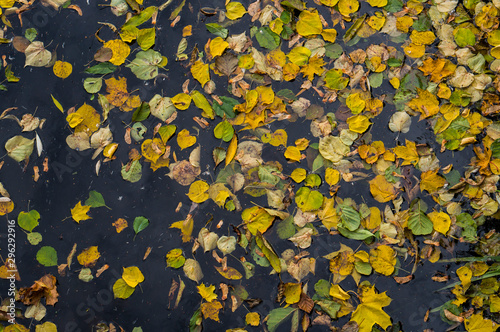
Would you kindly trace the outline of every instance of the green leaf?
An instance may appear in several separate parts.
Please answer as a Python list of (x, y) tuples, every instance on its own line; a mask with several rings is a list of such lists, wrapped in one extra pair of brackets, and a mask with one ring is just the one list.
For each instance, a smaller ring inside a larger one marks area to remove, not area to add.
[(127, 181), (134, 183), (140, 180), (142, 176), (142, 166), (139, 160), (134, 160), (130, 165), (126, 164), (122, 167), (121, 172), (122, 178)]
[(31, 245), (35, 245), (39, 244), (42, 240), (42, 236), (40, 233), (36, 232), (32, 232), (27, 234), (27, 238)]
[(89, 192), (89, 198), (85, 201), (84, 205), (91, 206), (92, 208), (103, 207), (103, 206), (109, 208), (107, 209), (111, 209), (105, 204), (105, 201), (103, 197), (99, 192), (93, 190)]
[(111, 73), (113, 73), (119, 67), (114, 65), (109, 62), (103, 62), (86, 69), (84, 72), (90, 74), (105, 75)]
[(275, 252), (271, 245), (263, 236), (258, 230), (255, 238), (257, 246), (258, 246), (271, 265), (277, 273), (281, 273), (281, 263), (279, 258)]
[(226, 142), (228, 142), (233, 138), (234, 134), (234, 130), (233, 126), (227, 121), (225, 120), (221, 122), (214, 128), (214, 135), (216, 138), (224, 140)]
[(39, 263), (47, 267), (56, 266), (58, 261), (57, 254), (56, 250), (53, 247), (49, 246), (45, 246), (41, 248), (40, 248), (36, 255), (36, 258)]
[(352, 232), (353, 232), (358, 228), (359, 228), (361, 220), (361, 217), (358, 211), (356, 211), (353, 207), (349, 205), (345, 205), (341, 204), (338, 208), (340, 209), (341, 213), (341, 217), (342, 225), (347, 229)]
[(156, 32), (155, 28), (149, 28), (147, 29), (143, 29), (139, 30), (137, 38), (137, 42), (140, 47), (141, 47), (143, 51), (145, 51), (151, 48), (155, 43)]
[(403, 8), (403, 4), (402, 0), (388, 0), (388, 2), (386, 6), (384, 6), (384, 9), (389, 12), (394, 13), (401, 11)]
[(320, 208), (323, 202), (323, 195), (319, 191), (311, 190), (307, 187), (301, 187), (297, 192), (295, 196), (295, 201), (298, 207), (304, 212), (316, 210)]
[(85, 79), (83, 84), (84, 88), (88, 93), (93, 94), (99, 92), (102, 86), (102, 82), (103, 82), (102, 78), (99, 77), (97, 78), (90, 77)]
[(322, 297), (327, 298), (329, 297), (329, 292), (331, 285), (330, 287), (330, 282), (324, 279), (319, 279), (314, 286), (315, 291), (318, 295)]
[(18, 162), (25, 160), (30, 156), (33, 151), (34, 145), (34, 139), (31, 140), (19, 135), (18, 135), (9, 139), (5, 144), (5, 148), (9, 156), (13, 159)]
[(134, 292), (135, 288), (130, 286), (121, 278), (114, 283), (113, 288), (114, 297), (117, 298), (126, 299), (131, 296)]
[(130, 68), (132, 72), (136, 75), (136, 77), (142, 80), (146, 80), (153, 79), (158, 75), (158, 68), (162, 65), (163, 59), (162, 55), (158, 52), (150, 49), (146, 51), (141, 51), (137, 53), (136, 58), (130, 63), (126, 67)]
[(288, 308), (280, 308), (274, 309), (270, 312), (268, 316), (267, 325), (269, 332), (273, 332), (276, 331), (277, 327), (287, 319), (298, 309), (290, 307), (286, 307)]
[(143, 331), (142, 327), (134, 327), (132, 331), (133, 332), (143, 332)]
[(222, 96), (220, 98), (223, 103), (222, 105), (218, 105), (220, 104), (216, 102), (214, 102), (212, 106), (216, 114), (222, 118), (226, 116), (229, 118), (234, 118), (236, 115), (233, 109), (234, 109), (235, 106), (241, 104), (235, 99), (230, 97)]
[(132, 122), (140, 122), (146, 120), (149, 116), (151, 112), (150, 111), (150, 107), (148, 103), (146, 102), (142, 102), (140, 106), (135, 110), (132, 116)]
[(372, 73), (369, 77), (370, 86), (373, 88), (377, 88), (381, 86), (383, 82), (383, 73)]
[(142, 216), (141, 216), (134, 218), (133, 228), (136, 234), (137, 234), (149, 226), (149, 222), (150, 223), (148, 219)]
[(278, 223), (276, 227), (277, 227), (276, 231), (280, 239), (287, 239), (294, 235), (296, 231), (294, 224), (294, 220), (292, 215), (291, 215), (286, 218)]
[(343, 77), (343, 72), (339, 69), (332, 69), (328, 71), (327, 70), (325, 77), (325, 84), (328, 88), (336, 90), (340, 90), (344, 89), (347, 85), (349, 81), (349, 78), (345, 77)]
[(200, 308), (198, 308), (194, 313), (190, 319), (189, 324), (189, 331), (192, 332), (201, 332), (202, 330), (202, 319), (203, 321), (202, 313)]
[(331, 300), (326, 299), (319, 301), (315, 302), (316, 304), (320, 306), (323, 311), (329, 315), (332, 319), (336, 319), (337, 318), (337, 314), (341, 307), (342, 306), (338, 303)]
[(129, 19), (122, 27), (122, 28), (128, 26), (138, 26), (144, 23), (150, 19), (155, 12), (157, 12), (158, 8), (154, 6), (150, 6), (145, 9), (139, 14)]
[(417, 211), (413, 211), (410, 215), (408, 221), (408, 226), (414, 235), (425, 235), (430, 234), (433, 230), (433, 224), (432, 222), (423, 211), (419, 210)]
[(265, 26), (257, 29), (255, 36), (260, 46), (267, 49), (272, 50), (276, 49), (280, 44), (280, 36), (275, 33), (269, 28), (269, 27)]
[(33, 232), (32, 231), (35, 227), (39, 225), (38, 219), (40, 218), (40, 214), (35, 210), (30, 210), (32, 211), (26, 212), (23, 211), (19, 213), (18, 218), (18, 225), (23, 229), (29, 232)]
[(466, 28), (458, 28), (454, 34), (454, 38), (456, 43), (459, 47), (474, 46), (476, 43), (476, 39), (474, 34), (470, 29)]
[(25, 32), (25, 38), (32, 42), (34, 41), (38, 34), (37, 30), (34, 28), (27, 28)]
[(340, 234), (347, 238), (355, 240), (361, 240), (363, 241), (369, 238), (374, 236), (371, 232), (365, 229), (357, 229), (354, 231), (350, 231), (349, 229), (342, 227), (338, 227)]
[(211, 33), (224, 39), (228, 36), (228, 30), (217, 23), (207, 23), (206, 26), (207, 30)]

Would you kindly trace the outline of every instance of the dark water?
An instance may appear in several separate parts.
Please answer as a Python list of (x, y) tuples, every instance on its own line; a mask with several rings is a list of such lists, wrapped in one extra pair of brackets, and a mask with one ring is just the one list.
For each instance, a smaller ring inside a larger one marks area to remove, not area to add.
[[(65, 80), (55, 78), (51, 68), (24, 68), (24, 55), (5, 45), (0, 46), (0, 52), (7, 55), (20, 82), (8, 85), (9, 92), (0, 92), (0, 109), (17, 106), (16, 116), (28, 111), (48, 120), (42, 130), (37, 130), (45, 148), (41, 157), (32, 156), (26, 168), (9, 158), (4, 158), (5, 163), (0, 173), (0, 180), (8, 190), (17, 207), (8, 218), (13, 220), (21, 210), (35, 209), (41, 214), (40, 225), (35, 229), (43, 235), (42, 245), (51, 245), (58, 251), (59, 263), (64, 262), (74, 243), (78, 244), (78, 251), (97, 244), (101, 255), (98, 265), (109, 264), (110, 269), (87, 284), (78, 279), (78, 263), (65, 277), (57, 276), (59, 301), (54, 307), (48, 306), (45, 321), (56, 322), (59, 331), (88, 331), (99, 322), (113, 323), (130, 332), (134, 326), (142, 326), (145, 331), (186, 331), (191, 316), (200, 303), (194, 282), (184, 277), (181, 271), (166, 268), (165, 255), (169, 250), (181, 247), (189, 258), (192, 243), (182, 244), (178, 230), (168, 229), (171, 224), (186, 217), (190, 204), (186, 189), (167, 177), (163, 168), (154, 173), (143, 164), (143, 177), (138, 183), (130, 184), (122, 179), (120, 173), (121, 163), (126, 163), (128, 150), (123, 140), (124, 124), (130, 121), (131, 113), (125, 114), (115, 108), (110, 112), (109, 121), (115, 142), (121, 143), (116, 160), (102, 165), (97, 177), (90, 152), (78, 152), (68, 148), (64, 139), (71, 133), (64, 116), (53, 106), (50, 93), (67, 109), (85, 102), (97, 105), (83, 89), (84, 70), (100, 46), (93, 34), (102, 26), (96, 22), (108, 22), (120, 26), (124, 19), (113, 16), (107, 7), (93, 2), (76, 1), (85, 14), (81, 17), (67, 9), (56, 12), (39, 4), (23, 15), (24, 27), (20, 27), (18, 20), (12, 18), (15, 35), (21, 35), (27, 27), (35, 27), (39, 33), (37, 40), (43, 41), (49, 50), (56, 49), (58, 58), (73, 63), (73, 74)], [(425, 324), (423, 318), (427, 309), (439, 306), (450, 298), (448, 293), (434, 293), (444, 285), (431, 281), (431, 276), (437, 271), (452, 273), (447, 265), (426, 263), (418, 267), (414, 280), (404, 285), (399, 285), (391, 278), (372, 276), (368, 278), (381, 291), (385, 291), (394, 300), (385, 310), (395, 322), (401, 321), (404, 331), (421, 331), (426, 327), (442, 332), (449, 326), (433, 313)], [(200, 50), (211, 35), (204, 29), (204, 22), (197, 23), (199, 6), (224, 7), (223, 1), (192, 2), (193, 14), (185, 7), (180, 22), (172, 29), (168, 17), (175, 3), (158, 16), (156, 50), (169, 58), (167, 75), (147, 84), (137, 79), (123, 66), (114, 76), (127, 76), (128, 91), (137, 90), (142, 99), (148, 100), (156, 93), (172, 96), (180, 92), (180, 86), (188, 76), (181, 63), (175, 63), (175, 54), (184, 25), (193, 24), (194, 35), (190, 37), (188, 51), (197, 43)], [(270, 269), (256, 266), (256, 274), (252, 279), (229, 282), (244, 285), (252, 298), (261, 298), (264, 302), (253, 310), (265, 317), (271, 309), (279, 307), (275, 300), (279, 276), (267, 276)], [(22, 280), (17, 287), (26, 287), (47, 273), (57, 275), (55, 267), (45, 268), (34, 260), (39, 246), (31, 246), (22, 231), (18, 227), (16, 257)], [(138, 265), (146, 278), (128, 300), (112, 299), (111, 286), (120, 275), (124, 266)], [(242, 223), (238, 212), (227, 212), (215, 207), (213, 203), (205, 202), (195, 212), (194, 236), (213, 215), (215, 222), (224, 218), (225, 226)], [(71, 209), (78, 201), (87, 199), (90, 189), (102, 193), (111, 210), (100, 208), (90, 210), (92, 219), (76, 223), (69, 218)], [(319, 257), (339, 249), (342, 242), (356, 249), (360, 243), (338, 236), (314, 237), (310, 257)], [(245, 309), (241, 307), (233, 314), (228, 306), (220, 313), (221, 323), (204, 320), (205, 331), (217, 331), (244, 326)], [(421, 143), (429, 143), (435, 150), (439, 150), (426, 122), (414, 122), (410, 133), (399, 136), (398, 141), (403, 144), (405, 138)], [(136, 216), (146, 216), (152, 224), (135, 238), (130, 228), (117, 235), (111, 223), (118, 218), (125, 218), (131, 223)], [(200, 132), (202, 155), (201, 165), (208, 165), (214, 180), (216, 175), (210, 155), (217, 142), (212, 139), (212, 126)], [(374, 205), (367, 184), (354, 183), (343, 186), (338, 195)], [(396, 145), (395, 135), (386, 129), (393, 109), (386, 106), (374, 126), (373, 132), (386, 132), (381, 138), (388, 148)], [(168, 309), (168, 291), (172, 282), (180, 274), (187, 284), (178, 310)], [(221, 278), (212, 267), (215, 263), (211, 255), (198, 250), (196, 257), (205, 273), (204, 282), (218, 284)], [(309, 131), (309, 122), (299, 121), (284, 127), (290, 133), (289, 142), (301, 137), (313, 139)], [(307, 276), (310, 291), (318, 279), (329, 279), (328, 260), (318, 258), (315, 275)], [(178, 112), (177, 126), (189, 128), (196, 125), (191, 119), (200, 113), (192, 108)], [(19, 128), (8, 119), (0, 122), (0, 143), (19, 133)], [(264, 148), (263, 156), (266, 161), (277, 160), (285, 167), (284, 173), (289, 174), (293, 168), (287, 165), (282, 152), (277, 153), (268, 146)], [(450, 152), (437, 156), (456, 165), (465, 165), (473, 152), (467, 148), (459, 157)], [(31, 170), (35, 165), (42, 168), (43, 157), (48, 157), (50, 170), (34, 183)], [(290, 241), (280, 241), (271, 229), (269, 238), (278, 251), (294, 247)], [(230, 35), (246, 31), (251, 23), (247, 14), (242, 21), (230, 27)], [(341, 285), (346, 289), (356, 289), (354, 282), (349, 278)], [(99, 36), (106, 40), (114, 35), (104, 27)], [(304, 97), (315, 103), (321, 103), (317, 96), (305, 93)], [(328, 327), (312, 326), (308, 331), (328, 331)], [(153, 251), (145, 262), (141, 259), (149, 246)], [(228, 264), (241, 270), (238, 262), (231, 257)], [(338, 103), (324, 106), (326, 111), (335, 111)], [(218, 88), (222, 92), (226, 87), (223, 80), (217, 80)], [(187, 158), (189, 151), (177, 153), (179, 160)], [(1, 294), (8, 286), (7, 281), (0, 280)], [(177, 214), (173, 212), (180, 201), (184, 208)], [(238, 257), (246, 255), (239, 247), (233, 254)], [(347, 317), (333, 323), (338, 327), (347, 322)], [(283, 283), (293, 281), (287, 273), (282, 276)], [(152, 131), (154, 123), (150, 118), (145, 124)], [(411, 271), (410, 259), (401, 265)], [(289, 323), (280, 327), (279, 331), (288, 331)], [(6, 228), (2, 226), (2, 243), (6, 236)], [(259, 331), (263, 328), (245, 327), (249, 331)], [(365, 45), (379, 41), (368, 40)], [(159, 1), (147, 5), (160, 5)], [(133, 147), (141, 149), (136, 142)]]

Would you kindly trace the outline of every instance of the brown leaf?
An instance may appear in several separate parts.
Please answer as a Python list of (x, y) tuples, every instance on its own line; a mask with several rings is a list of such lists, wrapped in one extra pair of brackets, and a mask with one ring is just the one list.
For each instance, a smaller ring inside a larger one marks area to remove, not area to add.
[(27, 39), (25, 37), (19, 36), (15, 36), (12, 41), (12, 43), (15, 49), (19, 52), (20, 52), (24, 53), (26, 48), (30, 45), (31, 42)]
[(223, 55), (216, 58), (215, 63), (216, 66), (218, 70), (224, 74), (224, 75), (229, 76), (235, 71), (238, 65), (238, 61), (237, 57), (231, 54), (227, 53)]
[(20, 288), (19, 293), (20, 301), (26, 305), (30, 305), (34, 304), (39, 303), (42, 297), (45, 297), (47, 305), (55, 305), (58, 301), (58, 295), (56, 285), (56, 279), (53, 275), (47, 274), (40, 279), (35, 282), (31, 287), (26, 287)]
[(302, 310), (308, 313), (312, 313), (311, 312), (314, 307), (314, 301), (307, 295), (303, 293), (301, 293), (299, 302), (298, 303), (298, 307)]
[(95, 53), (94, 58), (95, 61), (102, 62), (108, 61), (112, 58), (113, 54), (113, 52), (110, 48), (102, 47)]
[(407, 275), (409, 276), (401, 277), (394, 277), (394, 280), (399, 284), (403, 284), (407, 283), (413, 279), (413, 275)]

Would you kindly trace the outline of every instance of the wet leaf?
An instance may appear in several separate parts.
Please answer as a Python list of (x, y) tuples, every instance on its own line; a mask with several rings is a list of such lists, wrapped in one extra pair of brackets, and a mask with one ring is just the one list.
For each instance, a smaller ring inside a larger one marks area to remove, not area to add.
[(245, 323), (252, 326), (259, 326), (260, 322), (260, 317), (259, 313), (255, 312), (250, 312), (246, 314), (245, 319)]
[(295, 197), (295, 201), (298, 207), (304, 212), (316, 210), (320, 208), (323, 202), (323, 195), (319, 191), (311, 190), (306, 187), (301, 187), (297, 192)]
[(92, 218), (91, 217), (87, 215), (91, 207), (86, 205), (81, 206), (81, 201), (79, 201), (71, 210), (71, 214), (74, 221), (78, 223), (83, 220), (87, 220)]
[(52, 58), (52, 54), (47, 50), (45, 48), (43, 42), (38, 41), (34, 41), (25, 49), (25, 53), (26, 57), (25, 66), (42, 67), (47, 66), (50, 62)]
[(139, 181), (141, 179), (142, 175), (142, 166), (139, 160), (134, 160), (129, 164), (127, 164), (122, 167), (121, 172), (122, 178), (127, 181), (134, 183)]
[(185, 262), (183, 268), (184, 273), (185, 273), (188, 278), (198, 283), (203, 278), (203, 274), (200, 265), (196, 260), (191, 259), (187, 258)]
[(217, 299), (217, 295), (214, 293), (215, 289), (215, 286), (213, 285), (208, 286), (210, 287), (206, 287), (203, 283), (198, 286), (197, 285), (198, 292), (205, 301), (210, 302)]
[(230, 2), (226, 3), (226, 17), (230, 19), (231, 20), (236, 20), (240, 18), (246, 13), (246, 9), (244, 7), (241, 3), (232, 1), (233, 2)]
[(40, 217), (40, 215), (37, 210), (32, 210), (28, 212), (23, 211), (19, 213), (17, 220), (18, 221), (18, 225), (23, 229), (31, 233), (33, 229), (39, 225), (38, 221)]
[(379, 294), (376, 293), (374, 286), (364, 286), (360, 295), (361, 302), (353, 313), (352, 312), (351, 320), (357, 322), (359, 326), (359, 332), (371, 332), (373, 325), (378, 324), (384, 329), (391, 325), (391, 318), (384, 312), (382, 308), (391, 304), (391, 300), (384, 292)]
[(158, 74), (158, 68), (162, 67), (166, 64), (163, 57), (160, 53), (150, 49), (146, 51), (141, 51), (137, 53), (136, 58), (125, 67), (130, 68), (137, 78), (143, 80), (147, 80), (155, 78)]
[(394, 267), (397, 261), (395, 256), (397, 255), (394, 250), (390, 247), (386, 245), (381, 245), (376, 248), (371, 250), (370, 251), (370, 263), (375, 271), (384, 275), (388, 276), (393, 274), (395, 269)]
[(53, 67), (53, 71), (55, 75), (56, 76), (64, 79), (68, 77), (72, 72), (72, 66), (70, 63), (61, 61), (57, 60), (59, 61), (56, 61)]
[(121, 40), (117, 39), (118, 40), (111, 40), (103, 44), (103, 47), (111, 49), (113, 55), (109, 62), (114, 65), (118, 66), (123, 64), (130, 53), (130, 47), (126, 43)]
[(18, 162), (25, 160), (30, 156), (33, 151), (34, 145), (34, 139), (31, 140), (19, 135), (18, 135), (9, 139), (5, 144), (5, 148), (9, 156), (13, 159)]
[(238, 280), (242, 278), (243, 277), (241, 273), (237, 270), (235, 268), (229, 267), (224, 271), (225, 270), (221, 267), (216, 266), (215, 269), (225, 278), (231, 280)]
[(205, 201), (209, 198), (208, 190), (210, 186), (204, 181), (200, 180), (192, 183), (189, 189), (188, 197), (194, 202), (197, 203), (201, 203)]
[(183, 266), (186, 260), (181, 249), (176, 248), (169, 251), (166, 256), (167, 266), (168, 267), (179, 268)]
[(271, 310), (268, 316), (267, 325), (269, 332), (275, 332), (279, 325), (289, 318), (297, 309), (291, 307), (287, 307), (285, 308), (278, 308)]
[(135, 288), (130, 286), (121, 278), (120, 277), (113, 285), (113, 290), (114, 298), (126, 299), (130, 297), (134, 292)]
[(78, 255), (77, 258), (79, 264), (85, 267), (93, 267), (101, 256), (98, 250), (98, 246), (92, 246), (88, 248), (87, 248)]
[(93, 208), (102, 207), (106, 207), (109, 209), (105, 203), (105, 201), (101, 193), (98, 192), (94, 190), (93, 190), (89, 192), (89, 197), (85, 202), (84, 204), (92, 207)]
[(137, 285), (145, 280), (144, 276), (138, 267), (134, 266), (132, 266), (123, 269), (122, 278), (126, 283), (128, 285), (131, 287), (135, 288)]
[(39, 263), (47, 267), (56, 266), (57, 266), (57, 260), (58, 262), (57, 254), (56, 250), (53, 247), (49, 246), (42, 246), (38, 251), (36, 255), (36, 258)]
[(44, 322), (44, 323), (40, 325), (36, 325), (35, 330), (35, 332), (57, 332), (57, 325), (51, 322)]
[(135, 234), (137, 234), (142, 231), (149, 226), (149, 222), (150, 223), (148, 219), (142, 216), (139, 216), (134, 219), (133, 227)]
[(370, 191), (374, 198), (379, 202), (384, 203), (396, 198), (398, 194), (397, 190), (392, 184), (387, 181), (385, 177), (381, 175), (377, 175), (375, 178), (369, 181), (370, 185)]

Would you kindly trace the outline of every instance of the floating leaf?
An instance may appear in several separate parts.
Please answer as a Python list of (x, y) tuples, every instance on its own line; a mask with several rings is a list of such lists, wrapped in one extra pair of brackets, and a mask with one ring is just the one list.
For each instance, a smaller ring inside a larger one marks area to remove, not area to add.
[(101, 255), (100, 254), (97, 246), (91, 246), (80, 253), (77, 257), (77, 259), (80, 265), (82, 265), (86, 267), (90, 267), (94, 266)]
[(243, 277), (241, 273), (237, 270), (231, 267), (227, 267), (227, 269), (225, 270), (221, 267), (216, 266), (215, 268), (224, 278), (232, 280), (238, 280), (242, 278)]
[(142, 231), (149, 226), (149, 222), (150, 223), (148, 219), (142, 216), (141, 216), (134, 218), (133, 228), (135, 232), (135, 234), (137, 234)]
[(9, 139), (5, 144), (5, 148), (9, 156), (13, 159), (18, 162), (25, 160), (30, 156), (33, 151), (34, 145), (34, 139), (31, 140), (19, 135), (18, 135)]
[(42, 246), (38, 251), (36, 255), (36, 258), (39, 263), (47, 267), (56, 266), (58, 261), (57, 254), (56, 250), (53, 247), (49, 246)]
[(187, 277), (192, 280), (198, 283), (203, 278), (203, 274), (200, 265), (196, 260), (192, 259), (186, 259), (185, 264), (184, 262), (183, 270)]
[(85, 205), (81, 206), (81, 201), (79, 201), (75, 206), (75, 207), (71, 209), (71, 213), (73, 220), (77, 222), (78, 223), (83, 220), (87, 220), (92, 218), (91, 217), (87, 215), (88, 211), (90, 210), (90, 206)]
[(121, 278), (120, 277), (113, 285), (113, 290), (114, 298), (118, 298), (125, 299), (129, 298), (134, 292), (135, 288), (130, 286)]
[(137, 53), (136, 58), (125, 67), (130, 68), (137, 78), (143, 80), (147, 80), (155, 78), (158, 74), (158, 68), (162, 67), (166, 64), (164, 58), (160, 53), (150, 49), (146, 51), (141, 51)]
[(102, 195), (98, 192), (94, 190), (93, 190), (89, 192), (89, 197), (85, 202), (84, 204), (92, 207), (93, 208), (102, 207), (106, 207), (109, 209), (105, 203), (105, 201)]
[(295, 201), (298, 207), (304, 212), (316, 210), (320, 208), (323, 202), (323, 195), (318, 191), (312, 190), (307, 187), (301, 187), (297, 192), (295, 196)]
[(122, 278), (129, 286), (135, 288), (137, 285), (145, 280), (144, 276), (140, 270), (137, 266), (132, 266), (123, 269)]
[(267, 325), (269, 332), (275, 332), (278, 326), (290, 317), (297, 309), (291, 307), (287, 307), (285, 308), (278, 308), (271, 310), (268, 316)]
[(17, 220), (18, 221), (18, 225), (23, 229), (29, 232), (33, 232), (32, 231), (35, 227), (39, 225), (38, 221), (40, 217), (40, 215), (36, 210), (32, 210), (28, 212), (23, 211), (19, 213)]
[(25, 53), (26, 57), (25, 66), (42, 67), (47, 66), (50, 62), (52, 58), (52, 54), (44, 48), (43, 42), (38, 41), (34, 41), (25, 49)]
[(382, 308), (389, 305), (391, 303), (391, 299), (384, 293), (377, 294), (374, 286), (364, 286), (360, 295), (361, 302), (351, 316), (351, 320), (357, 322), (359, 327), (359, 332), (371, 332), (373, 325), (378, 324), (384, 329), (391, 325), (391, 318), (384, 312)]

